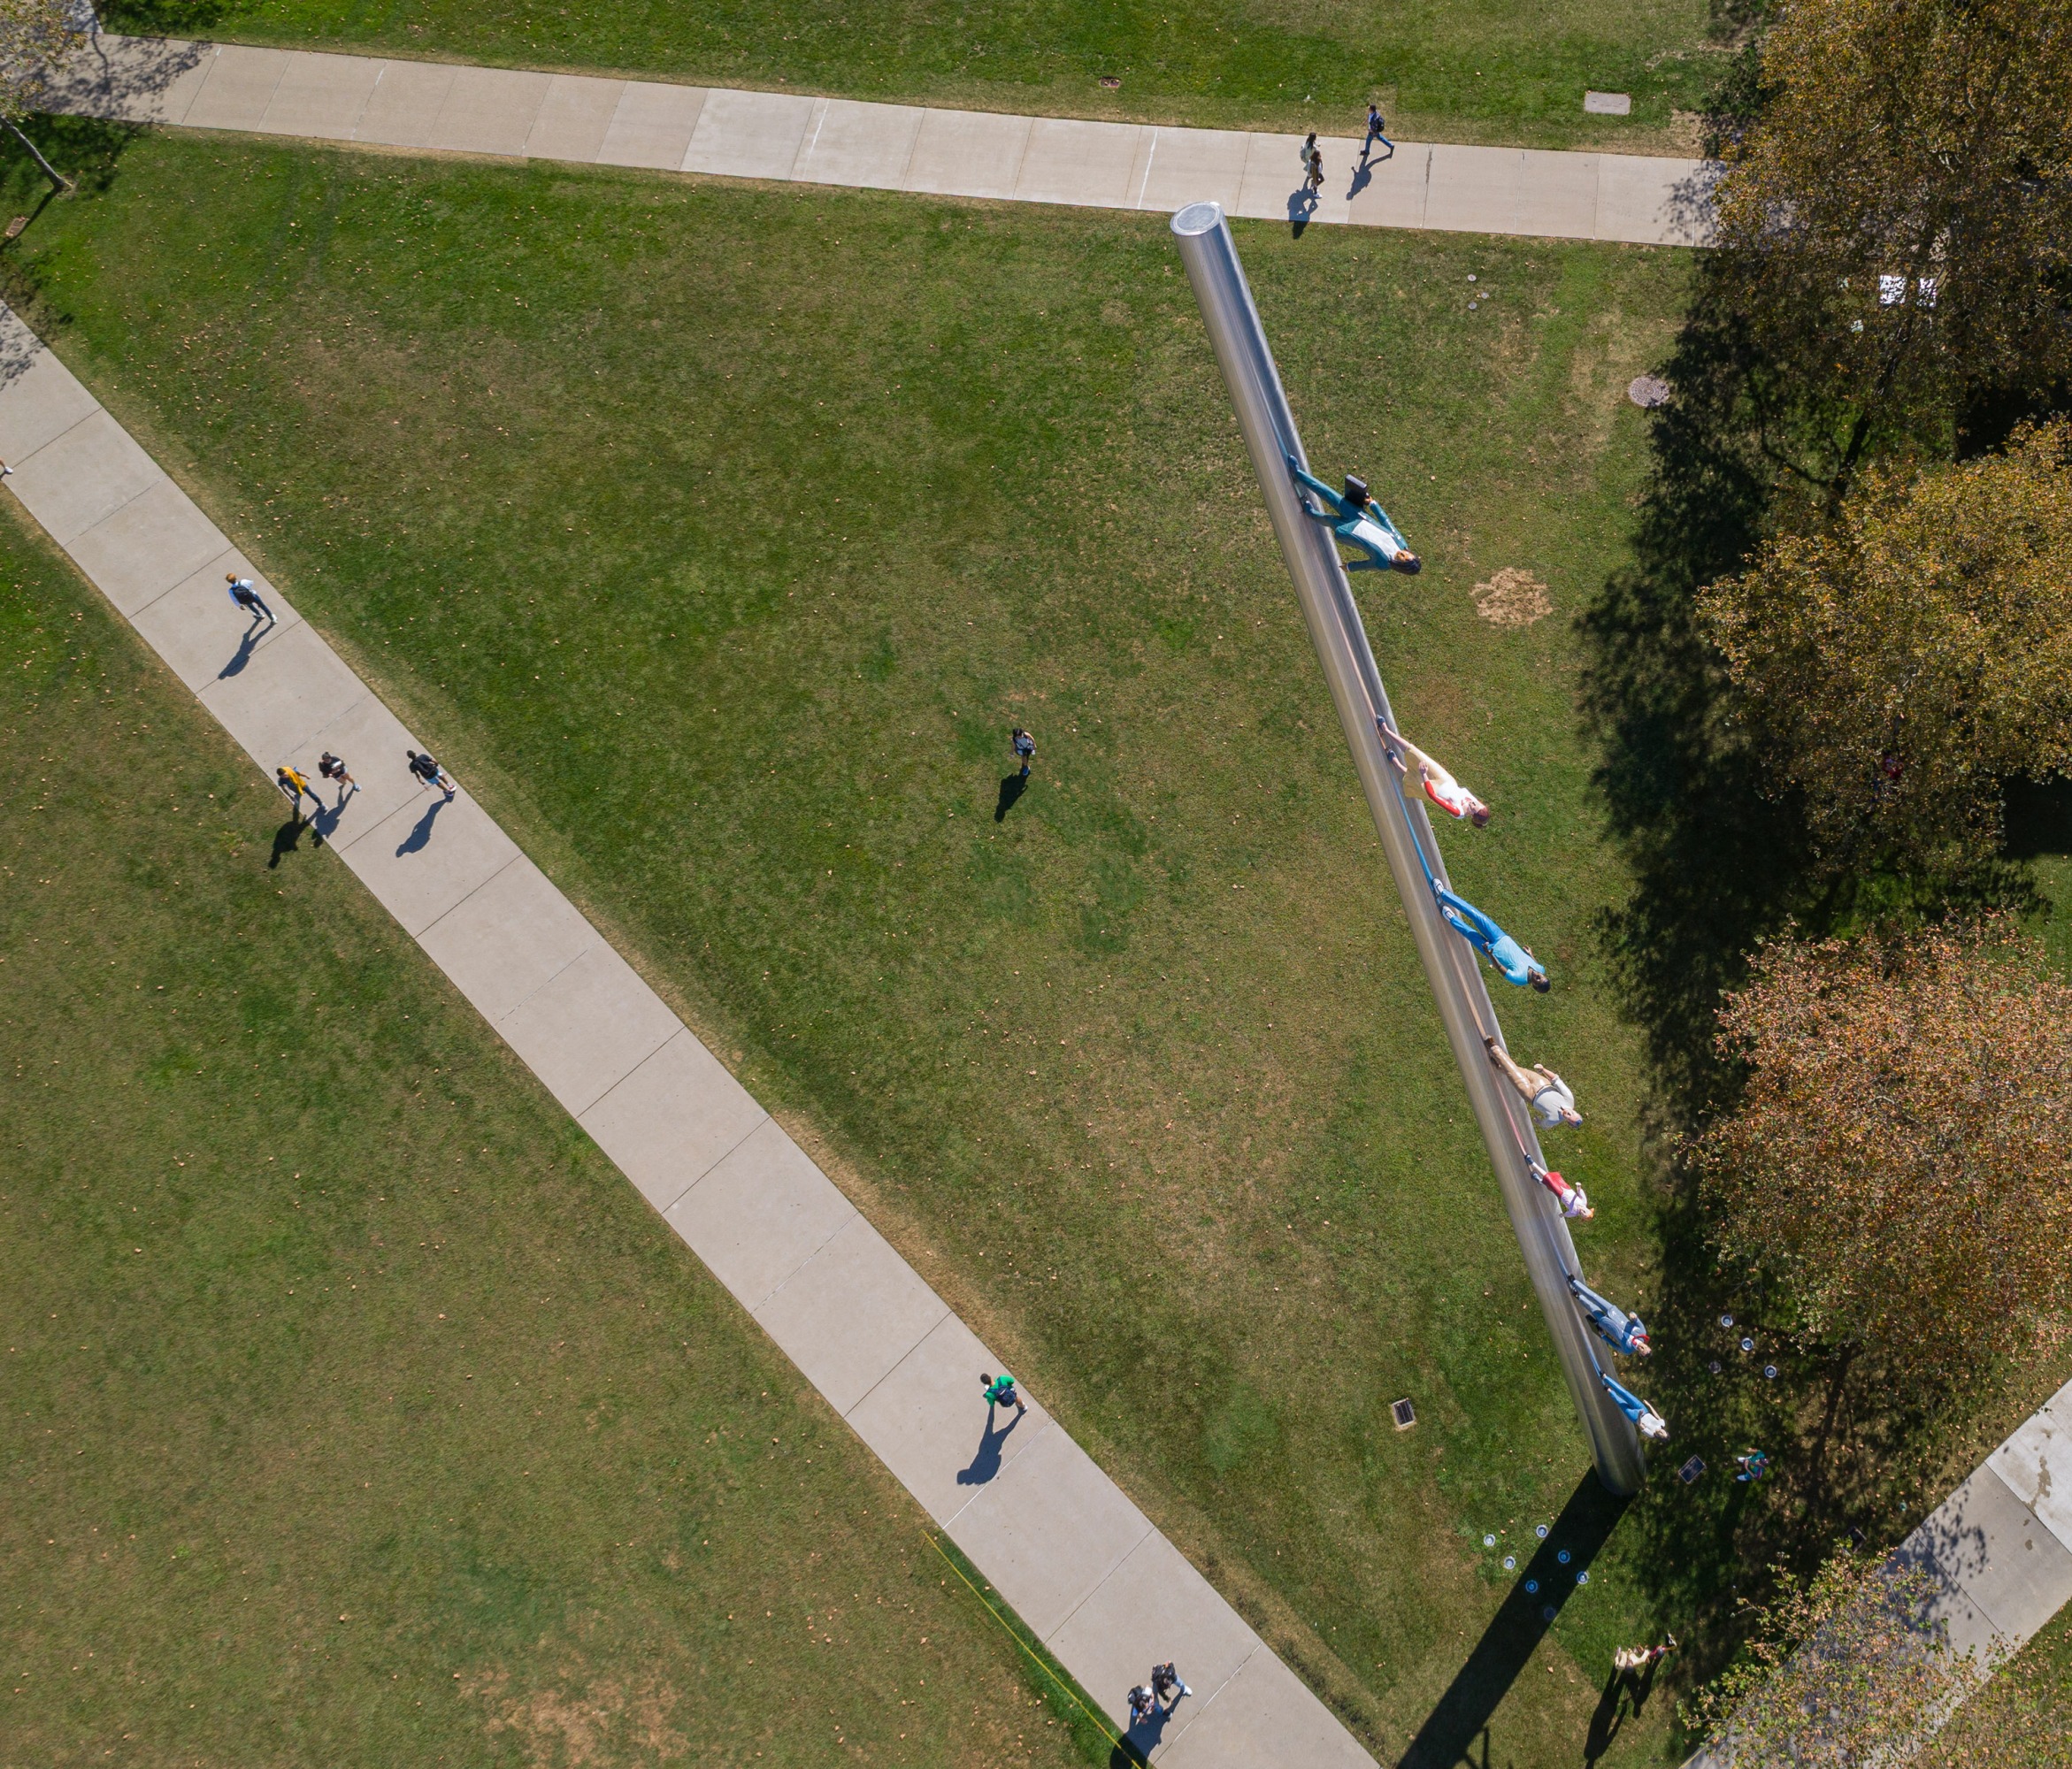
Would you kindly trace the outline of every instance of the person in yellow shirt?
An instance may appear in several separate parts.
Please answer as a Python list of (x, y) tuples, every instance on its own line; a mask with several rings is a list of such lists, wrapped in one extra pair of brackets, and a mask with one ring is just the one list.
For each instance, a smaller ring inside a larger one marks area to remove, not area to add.
[(312, 818), (303, 818), (301, 807), (302, 797), (306, 793), (316, 812), (320, 812), (323, 808), (316, 790), (306, 776), (290, 765), (283, 764), (277, 768), (276, 777), (278, 785), (293, 807), (298, 820), (309, 821)]

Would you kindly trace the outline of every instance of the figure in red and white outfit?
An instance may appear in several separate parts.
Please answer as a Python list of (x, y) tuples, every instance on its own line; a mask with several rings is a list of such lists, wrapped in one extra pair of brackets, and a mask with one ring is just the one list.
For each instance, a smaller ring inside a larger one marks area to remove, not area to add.
[(1547, 1169), (1537, 1162), (1529, 1162), (1529, 1168), (1533, 1177), (1550, 1191), (1555, 1198), (1565, 1218), (1585, 1220), (1592, 1218), (1594, 1214), (1583, 1190), (1566, 1182), (1560, 1172)]
[(1445, 768), (1389, 726), (1377, 721), (1393, 762), (1407, 779), (1416, 779), (1428, 800), (1455, 818), (1468, 818), (1477, 827), (1485, 827), (1491, 816), (1490, 808), (1465, 788)]

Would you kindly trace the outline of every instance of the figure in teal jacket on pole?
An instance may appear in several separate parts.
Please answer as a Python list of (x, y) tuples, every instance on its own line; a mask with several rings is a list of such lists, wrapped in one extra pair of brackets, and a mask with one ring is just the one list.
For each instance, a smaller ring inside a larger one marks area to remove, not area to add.
[(1529, 984), (1539, 992), (1546, 992), (1552, 988), (1546, 975), (1529, 950), (1521, 946), (1484, 912), (1433, 881), (1432, 889), (1442, 915), (1451, 927), (1490, 959), (1510, 983), (1522, 986)]
[(1418, 574), (1423, 565), (1379, 504), (1370, 496), (1366, 483), (1356, 476), (1347, 474), (1343, 493), (1337, 492), (1302, 470), (1291, 456), (1286, 463), (1298, 485), (1323, 504), (1322, 509), (1303, 502), (1305, 515), (1331, 527), (1339, 542), (1361, 552), (1365, 557), (1345, 565), (1347, 571), (1393, 570), (1408, 574)]

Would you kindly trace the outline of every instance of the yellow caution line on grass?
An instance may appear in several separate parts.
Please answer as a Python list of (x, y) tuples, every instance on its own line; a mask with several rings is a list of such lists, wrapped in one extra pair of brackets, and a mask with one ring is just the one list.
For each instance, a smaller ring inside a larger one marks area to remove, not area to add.
[(1044, 1660), (1032, 1650), (942, 1548), (932, 1533), (923, 1530), (924, 1536), (946, 1564), (1002, 1627), (1013, 1642), (1079, 1710), (1116, 1750), (1134, 1755), (1096, 1714), (1056, 1674)]

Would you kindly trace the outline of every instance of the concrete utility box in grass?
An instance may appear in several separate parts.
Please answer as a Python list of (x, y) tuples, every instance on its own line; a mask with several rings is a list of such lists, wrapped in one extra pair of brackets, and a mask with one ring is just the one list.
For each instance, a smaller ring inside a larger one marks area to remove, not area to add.
[(1631, 112), (1632, 101), (1630, 94), (1601, 92), (1590, 90), (1585, 94), (1584, 109), (1589, 114), (1615, 116), (1628, 116)]

